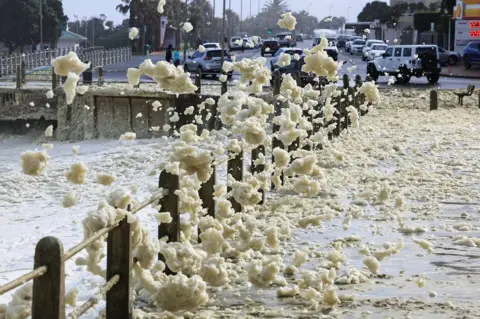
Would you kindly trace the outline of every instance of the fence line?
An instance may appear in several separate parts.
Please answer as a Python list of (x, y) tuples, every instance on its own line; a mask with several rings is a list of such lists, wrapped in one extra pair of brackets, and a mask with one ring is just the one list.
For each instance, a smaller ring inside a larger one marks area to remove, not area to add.
[[(44, 237), (38, 242), (35, 253), (34, 270), (0, 287), (0, 295), (13, 289), (33, 279), (32, 319), (65, 319), (65, 274), (64, 265), (66, 261), (74, 256), (98, 239), (107, 234), (107, 268), (106, 281), (97, 294), (90, 298), (82, 305), (69, 314), (68, 318), (77, 318), (95, 305), (106, 294), (106, 319), (130, 319), (132, 315), (132, 263), (136, 262), (132, 256), (131, 243), (131, 228), (126, 217), (116, 224), (99, 230), (64, 254), (62, 243), (54, 237)], [(158, 239), (166, 237), (167, 242), (176, 242), (180, 240), (180, 223), (179, 198), (176, 191), (180, 189), (180, 176), (169, 173), (164, 169), (159, 176), (159, 192), (143, 202), (136, 205), (132, 210), (130, 206), (126, 209), (134, 214), (155, 202), (160, 203), (162, 211), (169, 212), (172, 220), (169, 224), (161, 223), (158, 227)], [(343, 101), (354, 100), (353, 105), (363, 116), (367, 112), (360, 112), (360, 106), (365, 103), (365, 95), (355, 91), (363, 84), (359, 75), (355, 80), (355, 88), (350, 88), (348, 75), (344, 75), (344, 85), (341, 96), (334, 100), (337, 117), (334, 121), (338, 121), (340, 127), (332, 132), (329, 138), (339, 137), (341, 131), (348, 128), (350, 121), (340, 121), (349, 116)], [(213, 171), (209, 180), (203, 183), (199, 193), (202, 203), (202, 207), (207, 210), (209, 216), (215, 217), (215, 203), (214, 192), (216, 181), (216, 166), (224, 162), (216, 162), (215, 157), (211, 164)], [(242, 181), (244, 176), (244, 151), (238, 154), (229, 153), (227, 164), (227, 171), (238, 181)], [(260, 145), (255, 149), (251, 151), (251, 161), (250, 172), (255, 175), (264, 171), (265, 165), (254, 165), (255, 160), (259, 158), (260, 154), (265, 155), (265, 145)], [(289, 151), (294, 151), (301, 147), (313, 150), (315, 145), (301, 145), (298, 138), (294, 143), (287, 147)], [(313, 122), (315, 118), (321, 117), (323, 103), (318, 103), (315, 107), (316, 115), (304, 113)], [(308, 134), (313, 135), (322, 128), (328, 127), (331, 123), (315, 126)], [(279, 115), (282, 108), (288, 107), (288, 101), (276, 105), (275, 115)], [(231, 197), (232, 208), (237, 212), (242, 211), (242, 206)], [(279, 73), (276, 73), (274, 90), (278, 91)], [(276, 139), (274, 147), (286, 148), (280, 140)], [(167, 275), (175, 273), (166, 266), (164, 271)], [(261, 205), (265, 201), (264, 190), (260, 190), (262, 194)], [(159, 252), (158, 260), (165, 261), (164, 256)], [(278, 132), (278, 126), (273, 126), (273, 133)], [(181, 123), (189, 124), (185, 117)], [(281, 180), (283, 185), (283, 175)]]
[(17, 74), (16, 68), (21, 65), (24, 70), (34, 70), (41, 67), (50, 66), (51, 60), (67, 54), (72, 51), (76, 53), (81, 61), (90, 61), (92, 68), (96, 68), (103, 66), (124, 62), (130, 60), (132, 56), (132, 52), (130, 47), (123, 47), (121, 48), (109, 49), (97, 48), (91, 49), (89, 48), (85, 49), (79, 48), (73, 49), (67, 48), (59, 49), (55, 49), (51, 51), (45, 51), (12, 56), (0, 59), (0, 78)]

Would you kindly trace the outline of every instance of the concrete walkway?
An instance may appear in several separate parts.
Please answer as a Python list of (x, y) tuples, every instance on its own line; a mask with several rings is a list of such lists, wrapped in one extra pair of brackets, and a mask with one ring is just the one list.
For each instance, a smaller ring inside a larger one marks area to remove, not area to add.
[(441, 76), (448, 77), (466, 78), (475, 79), (480, 79), (480, 66), (475, 65), (470, 68), (472, 69), (465, 69), (465, 68), (462, 63), (460, 63), (455, 66), (447, 67), (449, 66), (442, 67), (442, 69)]

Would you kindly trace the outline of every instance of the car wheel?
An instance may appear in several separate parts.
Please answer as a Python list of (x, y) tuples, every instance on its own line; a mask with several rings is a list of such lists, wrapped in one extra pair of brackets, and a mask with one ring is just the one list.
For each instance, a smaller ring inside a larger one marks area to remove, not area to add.
[(439, 73), (434, 73), (427, 75), (427, 79), (430, 84), (436, 84), (438, 82), (440, 75)]
[(457, 64), (458, 60), (458, 58), (457, 57), (452, 55), (452, 57), (451, 55), (448, 59), (448, 65), (453, 66), (455, 66)]
[(189, 72), (187, 64), (184, 64), (184, 71), (185, 73)]
[(472, 66), (470, 61), (468, 57), (467, 59), (465, 56), (464, 61), (464, 65), (465, 69), (470, 69), (471, 67)]
[(368, 64), (367, 67), (367, 73), (376, 83), (379, 77), (379, 74), (374, 65), (372, 64)]
[(397, 76), (397, 81), (403, 84), (408, 84), (411, 78), (411, 73), (405, 66), (401, 66), (399, 70), (399, 75), (401, 76)]
[(206, 75), (203, 71), (202, 67), (200, 65), (197, 70), (197, 74), (201, 74), (201, 78), (206, 78)]

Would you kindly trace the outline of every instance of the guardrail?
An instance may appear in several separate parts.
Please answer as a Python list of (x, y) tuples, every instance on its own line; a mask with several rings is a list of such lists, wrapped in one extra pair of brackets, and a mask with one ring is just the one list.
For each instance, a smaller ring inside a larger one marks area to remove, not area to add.
[[(106, 295), (106, 319), (131, 319), (133, 310), (131, 293), (132, 285), (131, 276), (133, 263), (138, 262), (132, 257), (131, 244), (131, 228), (126, 217), (116, 224), (99, 230), (79, 244), (64, 253), (62, 243), (54, 237), (41, 238), (36, 247), (34, 261), (34, 270), (0, 287), (0, 295), (10, 291), (33, 279), (32, 319), (65, 319), (65, 274), (64, 265), (66, 261), (102, 237), (107, 236), (107, 260), (106, 281), (97, 294), (69, 314), (68, 318), (77, 318), (95, 305), (102, 296)], [(315, 107), (315, 115), (305, 110), (303, 115), (314, 124), (308, 133), (308, 137), (336, 122), (336, 128), (328, 134), (329, 139), (340, 136), (341, 131), (347, 129), (351, 124), (346, 107), (351, 104), (358, 110), (360, 115), (364, 115), (369, 111), (362, 111), (360, 106), (364, 104), (366, 99), (364, 94), (357, 92), (362, 83), (361, 76), (355, 77), (355, 87), (350, 87), (348, 74), (343, 76), (344, 86), (339, 95), (332, 98), (331, 103), (335, 106), (337, 117), (326, 123), (314, 120), (323, 117), (323, 103), (318, 103)], [(153, 203), (158, 202), (163, 212), (169, 212), (172, 219), (171, 223), (158, 225), (158, 239), (167, 237), (167, 242), (175, 242), (180, 240), (180, 219), (178, 190), (180, 186), (179, 176), (162, 170), (159, 179), (159, 192), (130, 210), (133, 215)], [(212, 164), (212, 173), (208, 181), (204, 182), (198, 192), (202, 202), (202, 207), (207, 211), (207, 215), (215, 218), (215, 190), (217, 166), (226, 162), (213, 159)], [(244, 173), (244, 151), (237, 153), (229, 153), (227, 160), (227, 170), (235, 180), (242, 181)], [(265, 168), (264, 164), (254, 164), (258, 158), (267, 156), (264, 144), (251, 151), (251, 162), (250, 169), (252, 174), (261, 173)], [(313, 150), (318, 146), (314, 144), (301, 144), (300, 138), (286, 148), (289, 152), (299, 149)], [(184, 125), (193, 123), (186, 114), (180, 114), (180, 120), (174, 125), (177, 130)], [(235, 212), (242, 212), (242, 205), (231, 196), (230, 201)], [(288, 101), (279, 102), (276, 106), (275, 115), (279, 114), (282, 108), (288, 107)], [(280, 140), (274, 136), (272, 143), (272, 149), (276, 147), (285, 148)], [(275, 94), (279, 94), (279, 72), (275, 78)], [(265, 204), (265, 192), (261, 188), (262, 199), (259, 204)], [(279, 125), (273, 125), (273, 134), (279, 131)], [(167, 275), (175, 273), (166, 266), (165, 271)], [(165, 261), (163, 255), (159, 253), (159, 260)], [(283, 171), (281, 179), (283, 185)], [(324, 88), (319, 86), (319, 91)]]
[(90, 61), (92, 68), (125, 62), (132, 58), (132, 52), (130, 47), (121, 47), (123, 48), (110, 49), (106, 50), (102, 48), (91, 48), (72, 50), (68, 49), (58, 49), (50, 51), (45, 51), (20, 55), (17, 55), (0, 59), (0, 78), (16, 75), (18, 67), (22, 67), (22, 70), (30, 70), (45, 66), (49, 66), (52, 59), (68, 54), (71, 51), (76, 52), (81, 61)]

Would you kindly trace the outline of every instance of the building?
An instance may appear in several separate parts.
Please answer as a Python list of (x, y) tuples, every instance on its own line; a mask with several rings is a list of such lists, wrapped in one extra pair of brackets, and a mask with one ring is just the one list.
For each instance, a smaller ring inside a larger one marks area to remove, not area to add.
[(87, 40), (87, 38), (78, 34), (72, 32), (67, 30), (62, 30), (61, 35), (58, 40), (57, 43), (56, 47), (60, 49), (65, 48), (71, 48), (75, 49), (79, 47), (81, 43)]
[(476, 40), (480, 40), (480, 9), (478, 6), (478, 0), (457, 0), (457, 4), (453, 13), (453, 18), (455, 21), (454, 48), (455, 51), (463, 55), (463, 50), (469, 41)]

